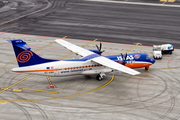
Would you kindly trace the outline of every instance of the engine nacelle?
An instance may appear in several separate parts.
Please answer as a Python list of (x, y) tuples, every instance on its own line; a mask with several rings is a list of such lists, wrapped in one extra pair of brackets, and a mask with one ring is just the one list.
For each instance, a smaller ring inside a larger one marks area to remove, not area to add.
[(98, 50), (88, 50), (95, 53), (101, 55), (101, 52)]

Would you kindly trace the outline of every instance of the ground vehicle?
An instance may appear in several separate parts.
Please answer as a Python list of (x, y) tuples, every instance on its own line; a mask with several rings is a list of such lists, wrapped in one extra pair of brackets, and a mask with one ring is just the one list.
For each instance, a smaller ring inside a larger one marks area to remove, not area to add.
[(162, 59), (162, 54), (161, 45), (153, 45), (153, 58), (156, 59)]
[(174, 51), (174, 49), (173, 45), (169, 44), (162, 44), (161, 46), (162, 54), (172, 54), (172, 51)]
[(162, 59), (162, 55), (165, 54), (172, 54), (172, 51), (174, 51), (174, 49), (173, 45), (169, 44), (163, 44), (161, 45), (153, 45), (153, 57), (156, 59)]

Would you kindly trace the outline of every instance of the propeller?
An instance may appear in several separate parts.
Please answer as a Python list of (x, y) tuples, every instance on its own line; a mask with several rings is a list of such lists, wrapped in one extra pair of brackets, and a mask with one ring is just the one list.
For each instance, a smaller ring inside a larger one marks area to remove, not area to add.
[(124, 58), (124, 56), (121, 52), (122, 61), (123, 66), (124, 65), (128, 62), (126, 60), (127, 58), (127, 52)]
[(96, 44), (97, 50), (98, 50), (100, 55), (106, 50), (101, 50), (102, 46), (102, 45), (101, 41), (99, 46), (97, 45)]

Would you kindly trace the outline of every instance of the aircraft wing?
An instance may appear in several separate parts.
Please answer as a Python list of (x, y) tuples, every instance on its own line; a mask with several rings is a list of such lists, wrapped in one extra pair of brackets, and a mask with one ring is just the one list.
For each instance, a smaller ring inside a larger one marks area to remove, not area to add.
[(101, 56), (95, 53), (85, 49), (73, 44), (61, 39), (56, 39), (55, 41), (65, 47), (78, 54), (84, 57), (89, 56), (93, 57), (91, 58), (93, 59), (89, 59), (95, 62), (105, 66), (113, 69), (116, 70), (126, 73), (133, 75), (136, 75), (141, 73), (137, 71), (123, 65), (113, 61), (103, 56)]
[(68, 49), (74, 52), (75, 53), (80, 55), (84, 57), (95, 53), (93, 52), (92, 52), (83, 48), (73, 44), (62, 39), (56, 39), (55, 41), (63, 46)]
[(101, 56), (91, 59), (92, 61), (96, 62), (105, 66), (119, 71), (133, 75), (136, 75), (141, 73), (137, 71), (123, 65), (113, 61), (105, 57)]

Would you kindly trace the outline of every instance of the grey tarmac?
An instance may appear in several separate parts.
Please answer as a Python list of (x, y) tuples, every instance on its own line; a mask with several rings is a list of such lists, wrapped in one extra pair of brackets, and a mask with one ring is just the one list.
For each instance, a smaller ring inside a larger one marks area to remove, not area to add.
[[(180, 81), (179, 83), (180, 56), (179, 58), (180, 50), (176, 49), (172, 55), (164, 55), (162, 60), (157, 60), (155, 64), (150, 67), (150, 71), (146, 71), (142, 68), (136, 69), (142, 73), (136, 76), (132, 76), (122, 73), (115, 73), (115, 79), (108, 84), (106, 83), (112, 78), (112, 74), (108, 75), (101, 81), (97, 81), (94, 76), (88, 78), (80, 75), (71, 77), (52, 77), (51, 80), (53, 84), (57, 87), (53, 89), (48, 88), (49, 83), (44, 76), (40, 76), (34, 75), (19, 83), (9, 89), (22, 90), (21, 92), (18, 91), (6, 90), (0, 93), (0, 102), (5, 102), (5, 104), (0, 104), (1, 107), (0, 112), (1, 119), (12, 120), (12, 119), (25, 120), (37, 120), (41, 119), (46, 120), (57, 120), (62, 119), (73, 120), (77, 120), (81, 119), (86, 120), (97, 120), (101, 119), (108, 120), (127, 120), (131, 119), (138, 120), (143, 120), (164, 119), (162, 120), (176, 119), (180, 118), (179, 105), (180, 95), (179, 97)], [(56, 38), (52, 37), (25, 35), (6, 33), (0, 33), (0, 52), (1, 50), (0, 59), (0, 66), (3, 66), (15, 60), (15, 57), (11, 45), (5, 40), (10, 39), (18, 39), (20, 38), (27, 42), (34, 52), (35, 51), (40, 48), (53, 42)], [(0, 79), (1, 83), (0, 88), (6, 88), (30, 75), (10, 72), (12, 68), (17, 67), (17, 63), (15, 62), (5, 67), (0, 69)], [(36, 52), (41, 56), (47, 58), (58, 59), (70, 53), (71, 52), (60, 45), (55, 43)], [(117, 54), (125, 51), (134, 45), (104, 42), (103, 42), (104, 55)], [(152, 46), (138, 46), (129, 52), (145, 52), (152, 56)], [(66, 40), (80, 46), (85, 45), (91, 41), (72, 39), (66, 38)], [(86, 49), (96, 49), (95, 45), (100, 43), (98, 41), (87, 46)], [(74, 54), (73, 54), (64, 59), (80, 58)], [(43, 90), (41, 91), (35, 91), (30, 89)], [(101, 86), (104, 86), (100, 89), (96, 89)], [(46, 91), (52, 91), (50, 92), (44, 92)], [(52, 92), (58, 92), (56, 93), (50, 93)], [(86, 93), (87, 91), (91, 92)]]

